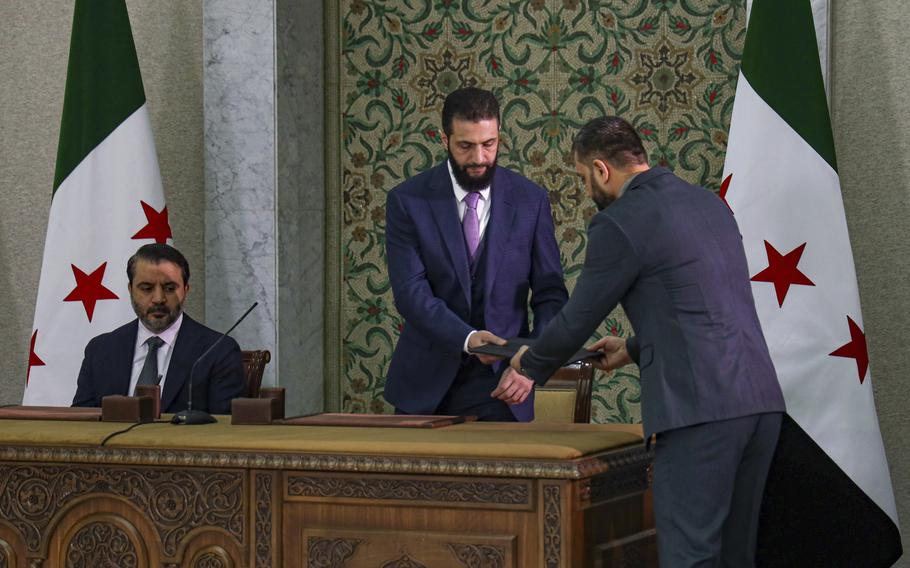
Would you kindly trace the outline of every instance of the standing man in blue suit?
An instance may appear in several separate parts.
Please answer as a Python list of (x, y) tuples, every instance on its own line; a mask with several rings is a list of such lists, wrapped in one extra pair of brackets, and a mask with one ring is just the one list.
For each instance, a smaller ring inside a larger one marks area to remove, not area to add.
[(448, 94), (442, 110), (443, 138), (449, 157), (445, 162), (402, 183), (387, 194), (387, 262), (395, 303), (406, 322), (386, 375), (385, 398), (402, 414), (476, 415), (481, 420), (509, 421), (533, 419), (533, 396), (492, 398), (500, 374), (515, 374), (504, 364), (469, 354), (470, 348), (512, 337), (529, 335), (528, 303), (533, 311), (535, 333), (561, 309), (567, 297), (547, 192), (536, 184), (496, 163), (499, 140), (499, 104), (492, 92), (466, 87)]
[[(635, 361), (641, 371), (642, 415), (645, 436), (656, 435), (653, 487), (660, 566), (674, 567), (746, 567), (754, 565), (758, 516), (765, 481), (778, 437), (784, 401), (755, 309), (744, 250), (735, 219), (722, 200), (706, 189), (690, 185), (663, 168), (649, 168), (642, 143), (634, 129), (621, 118), (605, 117), (587, 123), (572, 143), (576, 167), (589, 194), (601, 210), (590, 222), (585, 264), (571, 299), (532, 345), (512, 358), (512, 366), (540, 384), (590, 337), (606, 316), (621, 302), (637, 335), (627, 340), (608, 336), (590, 348), (603, 351), (599, 366), (609, 370)], [(531, 388), (517, 375), (508, 375), (500, 388), (512, 392)]]
[(133, 307), (137, 318), (121, 327), (93, 338), (87, 345), (72, 406), (101, 406), (102, 397), (109, 395), (131, 395), (138, 384), (159, 384), (161, 388), (161, 410), (171, 413), (187, 409), (189, 376), (195, 363), (196, 367), (193, 377), (193, 405), (195, 409), (217, 414), (230, 414), (231, 399), (243, 396), (246, 391), (240, 348), (233, 338), (227, 337), (211, 352), (199, 359), (221, 334), (195, 321), (183, 312), (183, 304), (189, 289), (189, 263), (178, 250), (166, 244), (149, 244), (141, 247), (127, 262), (128, 286)]

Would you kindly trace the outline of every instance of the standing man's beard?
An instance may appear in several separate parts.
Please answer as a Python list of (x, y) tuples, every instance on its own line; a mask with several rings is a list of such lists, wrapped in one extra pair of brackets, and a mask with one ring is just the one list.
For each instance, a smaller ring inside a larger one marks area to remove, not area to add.
[(605, 190), (597, 185), (596, 181), (592, 180), (591, 197), (598, 209), (600, 211), (604, 210), (614, 202), (616, 198)]
[[(492, 163), (478, 164), (471, 163), (461, 166), (457, 164), (450, 151), (448, 155), (454, 176), (460, 187), (466, 191), (477, 191), (485, 189), (490, 186), (497, 164), (497, 159), (494, 159)], [(480, 177), (476, 177), (469, 174), (467, 170), (470, 167), (486, 167), (486, 169)]]
[(609, 206), (615, 201), (615, 197), (607, 194), (596, 191), (592, 191), (592, 198), (599, 211), (601, 211), (605, 209)]

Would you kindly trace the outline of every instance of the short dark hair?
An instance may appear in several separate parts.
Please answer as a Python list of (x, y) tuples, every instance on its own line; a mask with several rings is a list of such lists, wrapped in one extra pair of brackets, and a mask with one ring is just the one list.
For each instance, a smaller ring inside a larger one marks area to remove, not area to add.
[(482, 120), (495, 118), (499, 123), (500, 117), (500, 110), (498, 101), (492, 92), (474, 87), (464, 87), (451, 92), (445, 99), (442, 112), (442, 122), (443, 130), (447, 136), (451, 135), (454, 118), (475, 122)]
[(165, 244), (152, 243), (141, 246), (137, 251), (128, 261), (127, 266), (127, 274), (129, 283), (132, 284), (135, 273), (135, 266), (137, 261), (141, 260), (157, 264), (162, 261), (168, 261), (173, 263), (180, 267), (182, 274), (184, 286), (187, 285), (190, 277), (190, 270), (188, 262), (182, 253), (172, 246)]
[(604, 116), (590, 121), (583, 126), (574, 138), (572, 146), (573, 155), (580, 161), (595, 158), (601, 159), (621, 168), (647, 163), (647, 154), (639, 136), (631, 124), (619, 117)]

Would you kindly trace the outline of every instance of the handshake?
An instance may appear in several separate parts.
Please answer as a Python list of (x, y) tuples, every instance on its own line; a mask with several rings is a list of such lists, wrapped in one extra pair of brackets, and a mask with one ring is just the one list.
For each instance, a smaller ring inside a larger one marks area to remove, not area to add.
[[(498, 386), (491, 393), (491, 397), (500, 399), (509, 404), (519, 404), (525, 401), (534, 387), (534, 380), (524, 375), (520, 359), (528, 349), (528, 345), (520, 345), (510, 359), (510, 366), (502, 373)], [(606, 336), (585, 349), (592, 354), (588, 359), (595, 368), (608, 371), (633, 362), (626, 349), (626, 340), (615, 336)], [(506, 358), (508, 356), (475, 352), (479, 347), (492, 346), (508, 347), (509, 342), (486, 330), (474, 331), (468, 338), (467, 347), (482, 363), (489, 365)]]

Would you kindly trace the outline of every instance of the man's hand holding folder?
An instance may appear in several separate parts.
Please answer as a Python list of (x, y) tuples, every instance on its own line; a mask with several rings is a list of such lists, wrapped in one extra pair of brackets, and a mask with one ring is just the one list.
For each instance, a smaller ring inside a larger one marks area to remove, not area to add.
[[(486, 365), (501, 359), (511, 359), (510, 366), (502, 373), (498, 387), (491, 392), (491, 396), (512, 404), (519, 404), (525, 401), (532, 391), (535, 385), (534, 381), (521, 373), (520, 360), (523, 353), (527, 350), (533, 339), (525, 338), (514, 338), (505, 340), (485, 330), (473, 333), (469, 340), (469, 351), (480, 359)], [(602, 340), (591, 346), (591, 350), (580, 349), (567, 363), (572, 363), (589, 359), (600, 368), (601, 361), (606, 362), (609, 355), (592, 350), (603, 347), (607, 343)], [(612, 348), (612, 344), (607, 347)]]

